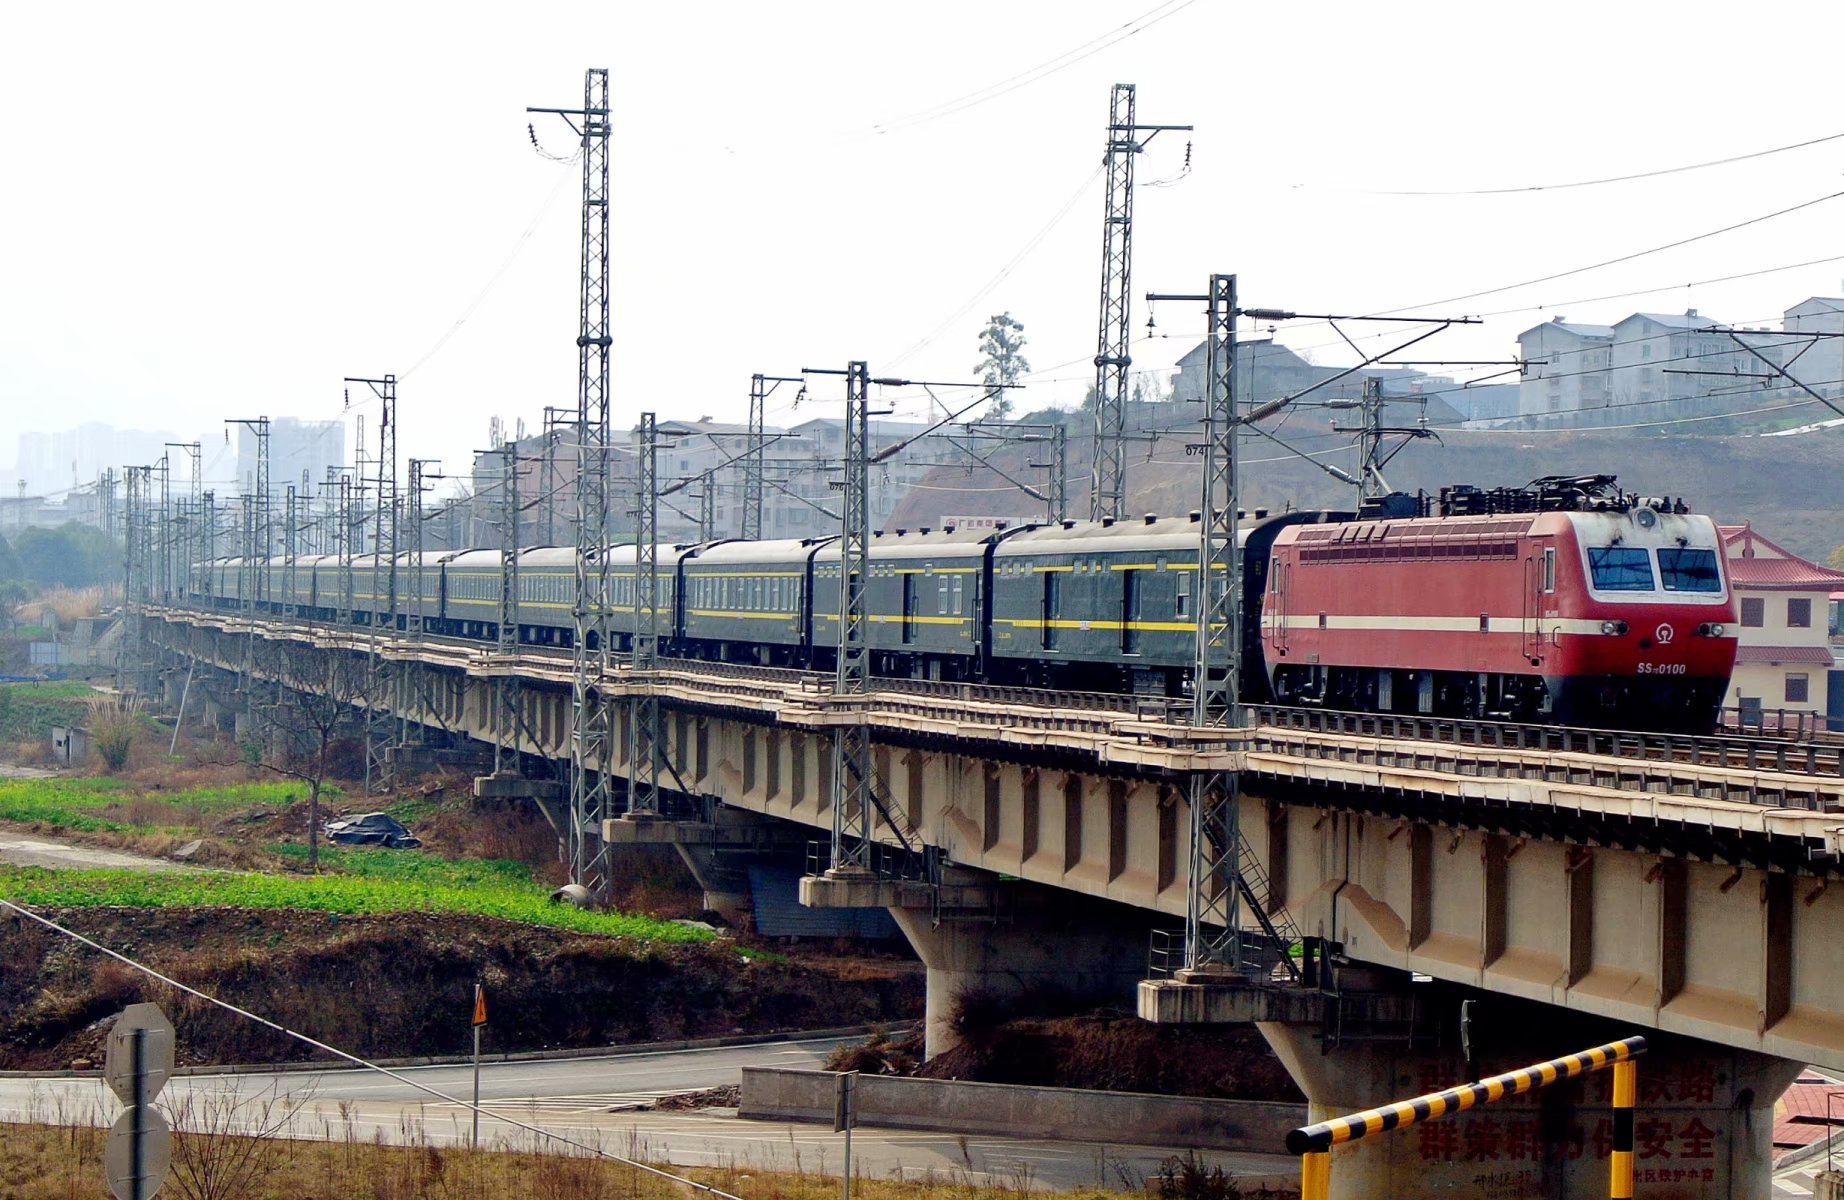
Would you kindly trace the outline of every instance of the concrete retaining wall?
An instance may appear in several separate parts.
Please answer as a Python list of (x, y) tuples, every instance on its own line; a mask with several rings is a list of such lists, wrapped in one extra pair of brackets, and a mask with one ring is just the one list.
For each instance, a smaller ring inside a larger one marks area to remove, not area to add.
[[(1277, 1154), (1284, 1153), (1285, 1132), (1307, 1122), (1305, 1105), (1037, 1087), (864, 1075), (856, 1083), (857, 1120), (860, 1124), (938, 1131), (967, 1132)], [(837, 1076), (825, 1071), (746, 1067), (743, 1071), (740, 1116), (831, 1123)]]

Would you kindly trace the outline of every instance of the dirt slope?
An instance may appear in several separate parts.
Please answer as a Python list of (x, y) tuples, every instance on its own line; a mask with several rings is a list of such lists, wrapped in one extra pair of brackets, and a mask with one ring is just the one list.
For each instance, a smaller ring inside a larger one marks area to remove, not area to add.
[[(463, 1053), (469, 1041), (468, 1015), (475, 981), (487, 984), (494, 1018), (488, 1042), (498, 1052), (821, 1027), (911, 1017), (921, 1011), (922, 977), (902, 964), (805, 963), (745, 957), (730, 943), (668, 946), (448, 914), (352, 916), (268, 910), (102, 908), (46, 912), (50, 917), (203, 990), (351, 1052), (372, 1056)], [(159, 1000), (177, 1023), (181, 1063), (254, 1063), (308, 1058), (299, 1044), (179, 994), (21, 918), (0, 919), (0, 1069), (53, 1069), (99, 1054), (105, 1019), (137, 999)]]

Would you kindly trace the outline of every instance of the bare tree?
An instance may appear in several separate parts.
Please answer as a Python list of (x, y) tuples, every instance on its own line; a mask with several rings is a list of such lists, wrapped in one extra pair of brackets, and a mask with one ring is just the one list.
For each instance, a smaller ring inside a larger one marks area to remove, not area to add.
[(320, 800), (338, 759), (336, 749), (354, 722), (380, 694), (380, 680), (374, 664), (366, 654), (342, 648), (323, 648), (295, 642), (268, 643), (259, 657), (266, 676), (280, 686), (274, 703), (256, 708), (268, 733), (257, 766), (303, 783), (309, 791), (308, 861), (310, 870), (317, 870), (320, 832)]

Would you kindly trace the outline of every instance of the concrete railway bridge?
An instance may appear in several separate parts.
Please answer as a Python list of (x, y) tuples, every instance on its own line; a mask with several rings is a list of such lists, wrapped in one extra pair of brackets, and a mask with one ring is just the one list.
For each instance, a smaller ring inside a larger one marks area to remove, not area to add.
[[(1773, 1102), (1804, 1063), (1844, 1069), (1844, 777), (1810, 748), (1712, 754), (1690, 741), (1637, 757), (1593, 739), (1425, 741), (1376, 721), (1332, 731), (1261, 722), (1228, 740), (1120, 699), (1114, 708), (1055, 708), (1028, 694), (944, 685), (835, 697), (826, 679), (672, 662), (646, 676), (618, 666), (600, 684), (610, 704), (651, 692), (664, 712), (668, 789), (685, 793), (691, 819), (606, 820), (607, 844), (675, 844), (718, 909), (738, 903), (748, 855), (798, 852), (833, 826), (829, 745), (840, 723), (865, 721), (890, 815), (879, 841), (925, 844), (933, 870), (845, 878), (815, 865), (801, 884), (806, 904), (887, 907), (928, 968), (927, 1039), (931, 1055), (956, 1044), (959, 996), (1070, 992), (1112, 998), (1156, 1022), (1255, 1021), (1311, 1100), (1316, 1117), (1368, 1107), (1639, 1031), (1655, 1045), (1640, 1065), (1639, 1195), (1768, 1196)], [(520, 762), (568, 760), (572, 715), (568, 656), (199, 610), (148, 608), (139, 617), (150, 659), (143, 686), (177, 700), (188, 673), (302, 686), (314, 676), (276, 665), (303, 660), (389, 666), (392, 690), (353, 703), (425, 740), (459, 739), (516, 750)], [(1610, 1100), (1600, 1078), (1341, 1148), (1334, 1157), (1333, 1195), (1579, 1196), (1604, 1195)], [(1239, 772), (1238, 816), (1250, 898), (1276, 928), (1306, 945), (1305, 971), (1164, 972), (1148, 946), (1185, 921), (1190, 853), (1187, 779), (1226, 767)], [(531, 800), (567, 822), (557, 784), (503, 772), (477, 782), (479, 793)], [(607, 770), (618, 781), (632, 769), (625, 734), (609, 740)], [(512, 705), (496, 698), (505, 679), (517, 679)]]

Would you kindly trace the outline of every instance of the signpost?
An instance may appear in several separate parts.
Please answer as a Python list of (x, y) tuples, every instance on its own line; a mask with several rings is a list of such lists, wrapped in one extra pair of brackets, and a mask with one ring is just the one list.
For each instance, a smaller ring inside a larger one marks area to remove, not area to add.
[(175, 1030), (157, 1004), (139, 1003), (126, 1007), (111, 1028), (106, 1041), (104, 1080), (126, 1107), (113, 1124), (104, 1152), (105, 1180), (116, 1200), (151, 1200), (164, 1181), (170, 1166), (170, 1129), (162, 1114), (151, 1104), (171, 1076), (174, 1066)]
[(480, 1090), (481, 1031), (487, 1022), (487, 1015), (484, 986), (476, 983), (472, 1020), (473, 1044), (473, 1089), (471, 1114), (472, 1120), (471, 1146), (478, 1149)]
[(854, 1096), (857, 1072), (841, 1072), (836, 1077), (837, 1087), (834, 1116), (834, 1132), (844, 1132), (844, 1165), (842, 1181), (842, 1200), (850, 1200), (852, 1167), (851, 1158), (851, 1131), (855, 1123)]

